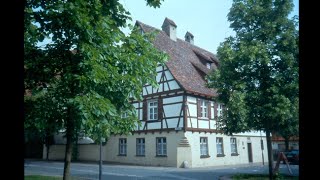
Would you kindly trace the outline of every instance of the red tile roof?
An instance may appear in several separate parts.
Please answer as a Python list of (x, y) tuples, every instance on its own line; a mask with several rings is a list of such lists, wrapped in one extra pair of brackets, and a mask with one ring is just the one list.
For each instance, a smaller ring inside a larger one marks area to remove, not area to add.
[[(213, 97), (217, 96), (216, 90), (206, 87), (206, 82), (203, 74), (207, 74), (218, 67), (216, 66), (219, 62), (215, 55), (212, 53), (178, 38), (176, 41), (171, 40), (169, 36), (163, 31), (145, 24), (137, 20), (136, 25), (140, 26), (144, 32), (148, 32), (157, 30), (160, 31), (157, 35), (153, 43), (155, 47), (166, 52), (170, 57), (166, 64), (173, 76), (178, 82), (182, 88), (188, 92), (190, 92), (205, 96)], [(211, 63), (211, 69), (209, 69), (201, 62), (201, 58)]]

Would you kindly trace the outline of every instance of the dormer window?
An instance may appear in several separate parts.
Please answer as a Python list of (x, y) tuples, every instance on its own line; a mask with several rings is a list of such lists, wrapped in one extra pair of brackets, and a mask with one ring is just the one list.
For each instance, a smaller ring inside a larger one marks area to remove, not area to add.
[(207, 68), (210, 69), (211, 69), (211, 63), (207, 62), (206, 65)]

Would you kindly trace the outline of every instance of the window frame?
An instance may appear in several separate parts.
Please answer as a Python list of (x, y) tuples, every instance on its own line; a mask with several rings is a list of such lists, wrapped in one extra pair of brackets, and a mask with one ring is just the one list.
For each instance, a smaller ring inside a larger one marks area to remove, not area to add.
[[(136, 138), (136, 156), (145, 156), (145, 138)], [(140, 142), (140, 140), (143, 140), (143, 142)]]
[[(224, 152), (223, 137), (216, 137), (216, 143), (217, 153), (217, 157), (224, 157), (225, 156)], [(219, 147), (217, 146), (221, 146), (221, 152), (219, 152)], [(221, 143), (220, 141), (221, 139)]]
[[(156, 157), (167, 157), (167, 141), (166, 137), (156, 137)], [(161, 142), (159, 144), (158, 142), (159, 138)], [(160, 149), (160, 154), (159, 151), (159, 147)], [(165, 142), (162, 141), (165, 140)]]
[[(208, 105), (207, 107), (208, 101), (206, 100), (201, 100), (200, 103), (201, 103), (200, 106), (200, 114), (201, 112), (200, 117), (203, 118), (209, 118), (208, 115), (209, 110), (208, 112)], [(203, 116), (204, 115), (206, 116)]]
[[(147, 116), (148, 117), (147, 120), (150, 121), (157, 121), (159, 118), (159, 103), (157, 99), (153, 99), (155, 100), (149, 100), (147, 103), (147, 113), (148, 111)], [(152, 118), (150, 118), (151, 112), (151, 108), (152, 110)], [(155, 106), (154, 104), (156, 101), (157, 105)], [(153, 105), (152, 106), (149, 104), (153, 103)], [(156, 112), (155, 114), (155, 110), (156, 108)]]
[[(231, 156), (235, 156), (239, 155), (238, 152), (237, 143), (237, 139), (235, 137), (231, 137), (230, 140)], [(234, 149), (235, 149), (234, 153), (233, 150)], [(234, 143), (233, 141), (234, 139)], [(233, 147), (234, 145), (234, 148)]]
[[(200, 158), (207, 158), (211, 156), (209, 156), (208, 141), (208, 137), (200, 137)], [(205, 153), (204, 155), (203, 152), (203, 148), (204, 148), (206, 152)], [(203, 141), (201, 140), (205, 140), (205, 142)]]
[(119, 154), (117, 155), (122, 156), (126, 156), (127, 154), (127, 138), (119, 138), (119, 153), (118, 151)]

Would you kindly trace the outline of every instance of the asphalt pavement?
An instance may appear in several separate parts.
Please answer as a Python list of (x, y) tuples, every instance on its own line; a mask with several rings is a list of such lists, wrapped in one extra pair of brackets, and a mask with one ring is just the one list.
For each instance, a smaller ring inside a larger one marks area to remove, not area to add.
[[(228, 176), (239, 173), (258, 174), (268, 174), (268, 168), (267, 164), (264, 165), (260, 164), (232, 165), (233, 166), (221, 166), (209, 167), (193, 168), (183, 169), (185, 168), (165, 167), (139, 166), (114, 164), (108, 164), (104, 163), (102, 167), (102, 179), (110, 180), (212, 180), (227, 179)], [(63, 176), (63, 167), (64, 163), (60, 161), (26, 160), (25, 159), (24, 170), (25, 175), (36, 175), (59, 176)], [(83, 180), (97, 180), (99, 177), (99, 166), (97, 161), (96, 163), (90, 162), (71, 162), (71, 176), (77, 177)], [(292, 171), (294, 176), (299, 176), (299, 165), (289, 165)], [(289, 171), (286, 165), (280, 163), (280, 173), (289, 175)]]

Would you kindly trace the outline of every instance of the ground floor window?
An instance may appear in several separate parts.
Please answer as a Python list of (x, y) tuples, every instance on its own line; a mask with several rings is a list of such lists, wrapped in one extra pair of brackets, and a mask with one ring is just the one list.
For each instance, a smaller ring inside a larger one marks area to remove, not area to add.
[(119, 141), (119, 155), (126, 155), (127, 153), (127, 139), (125, 138), (120, 138)]
[(157, 137), (156, 140), (156, 155), (159, 156), (166, 156), (167, 154), (167, 147), (166, 138), (164, 137)]
[(143, 138), (137, 138), (136, 143), (136, 155), (139, 156), (145, 156), (145, 139)]
[(231, 155), (238, 155), (237, 149), (237, 145), (236, 138), (230, 138), (231, 150)]
[(217, 151), (217, 155), (218, 157), (222, 157), (226, 155), (224, 155), (223, 144), (223, 138), (221, 137), (217, 137), (216, 140)]
[(209, 157), (208, 150), (208, 142), (207, 137), (200, 137), (200, 158), (202, 158)]

